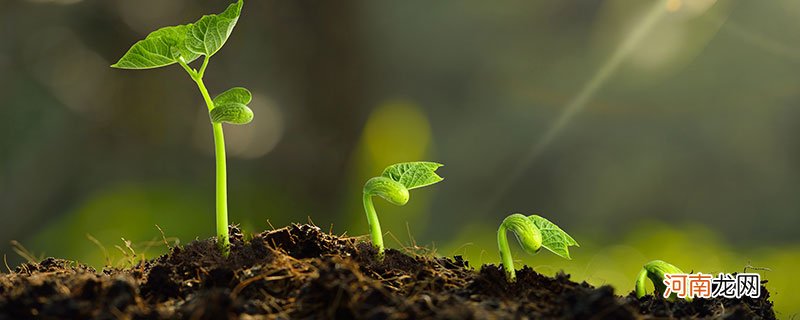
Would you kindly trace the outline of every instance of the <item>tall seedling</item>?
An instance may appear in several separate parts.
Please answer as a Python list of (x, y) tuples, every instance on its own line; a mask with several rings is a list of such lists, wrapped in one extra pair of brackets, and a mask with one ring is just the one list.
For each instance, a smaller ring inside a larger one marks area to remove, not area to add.
[[(247, 107), (253, 96), (246, 88), (235, 87), (223, 92), (212, 99), (203, 81), (204, 76), (211, 57), (218, 52), (228, 39), (238, 20), (243, 6), (243, 1), (239, 0), (228, 6), (226, 10), (219, 14), (205, 15), (196, 22), (183, 25), (164, 27), (149, 34), (146, 38), (135, 43), (112, 67), (123, 69), (152, 69), (177, 64), (185, 70), (196, 84), (204, 100), (208, 110), (214, 138), (216, 163), (216, 229), (219, 246), (225, 256), (229, 255), (230, 245), (228, 229), (226, 162), (223, 128), (222, 123), (239, 124), (248, 124), (253, 118), (253, 111)], [(199, 69), (192, 68), (189, 64), (203, 57)]]

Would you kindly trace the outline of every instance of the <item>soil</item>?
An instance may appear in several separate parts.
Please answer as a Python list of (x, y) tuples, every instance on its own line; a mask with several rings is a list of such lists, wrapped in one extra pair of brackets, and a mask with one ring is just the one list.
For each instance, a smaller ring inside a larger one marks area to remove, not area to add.
[(126, 269), (107, 269), (100, 272), (75, 262), (51, 258), (39, 262), (20, 265), (13, 273), (0, 275), (0, 320), (13, 319), (429, 319), (535, 319), (545, 318), (590, 319), (694, 318), (751, 319), (776, 319), (768, 293), (762, 284), (761, 299), (696, 299), (692, 302), (681, 301), (671, 302), (651, 296), (637, 299), (631, 294), (618, 296), (610, 286), (597, 287), (571, 281), (569, 275), (543, 276), (526, 267), (517, 272), (518, 281), (508, 284), (501, 266), (485, 265), (476, 270), (460, 257), (448, 258), (408, 254), (388, 248), (382, 261), (376, 258), (376, 249), (359, 238), (334, 236), (310, 225), (294, 225), (245, 238), (233, 227), (231, 255), (226, 259), (218, 252), (214, 239), (194, 241), (182, 247), (175, 247), (167, 254)]

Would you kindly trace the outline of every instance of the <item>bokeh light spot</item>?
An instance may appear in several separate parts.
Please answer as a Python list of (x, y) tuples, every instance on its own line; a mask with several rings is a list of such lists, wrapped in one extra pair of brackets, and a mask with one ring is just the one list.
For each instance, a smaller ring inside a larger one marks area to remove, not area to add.
[(679, 10), (682, 6), (682, 1), (680, 0), (668, 0), (666, 6), (667, 11), (671, 12), (675, 12)]
[(407, 101), (389, 101), (376, 108), (370, 116), (366, 125), (364, 132), (366, 147), (371, 162), (377, 166), (384, 166), (395, 162), (419, 160), (425, 153), (429, 145), (431, 132), (429, 121), (418, 105)]

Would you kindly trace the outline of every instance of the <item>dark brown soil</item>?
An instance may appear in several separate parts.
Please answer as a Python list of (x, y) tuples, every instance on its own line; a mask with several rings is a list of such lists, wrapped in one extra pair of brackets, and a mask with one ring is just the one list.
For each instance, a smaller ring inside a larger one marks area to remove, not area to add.
[(182, 247), (173, 248), (169, 254), (128, 269), (99, 271), (73, 262), (51, 258), (18, 266), (13, 274), (0, 274), (0, 319), (377, 319), (534, 319), (547, 318), (592, 319), (685, 318), (776, 319), (765, 288), (760, 299), (720, 299), (671, 302), (650, 296), (639, 300), (632, 296), (617, 296), (609, 285), (597, 288), (585, 283), (574, 283), (564, 273), (553, 277), (543, 276), (526, 267), (518, 272), (518, 280), (513, 283), (506, 282), (503, 269), (494, 265), (484, 265), (477, 271), (459, 257), (447, 258), (409, 255), (389, 248), (382, 262), (376, 259), (376, 251), (369, 243), (324, 233), (317, 226), (296, 225), (259, 234), (246, 241), (237, 230), (233, 231), (231, 255), (226, 259), (220, 255), (213, 240), (196, 241)]

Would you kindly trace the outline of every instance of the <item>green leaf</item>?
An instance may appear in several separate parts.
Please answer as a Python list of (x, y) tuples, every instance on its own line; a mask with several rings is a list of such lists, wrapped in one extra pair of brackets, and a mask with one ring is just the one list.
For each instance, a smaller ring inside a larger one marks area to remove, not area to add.
[(194, 61), (199, 55), (190, 51), (186, 48), (185, 43), (187, 32), (191, 27), (191, 25), (178, 25), (159, 29), (149, 34), (146, 38), (135, 43), (123, 56), (118, 62), (112, 65), (112, 67), (124, 69), (151, 69), (170, 65), (178, 62), (181, 55), (187, 63)]
[(161, 28), (153, 32), (146, 37), (146, 39), (151, 38), (161, 38), (169, 42), (171, 49), (172, 57), (176, 59), (176, 63), (179, 57), (183, 57), (187, 64), (197, 59), (200, 55), (188, 50), (185, 43), (188, 31), (191, 27), (191, 23), (187, 25), (181, 25)]
[(210, 115), (212, 122), (222, 122), (234, 124), (246, 124), (252, 121), (254, 115), (251, 109), (246, 106), (252, 99), (252, 95), (249, 90), (242, 87), (234, 87), (216, 96), (213, 100), (214, 108), (210, 111)]
[(244, 124), (251, 122), (254, 116), (252, 110), (243, 104), (233, 102), (231, 103), (215, 106), (209, 113), (212, 122), (217, 123)]
[(245, 88), (241, 87), (234, 87), (216, 96), (213, 100), (214, 105), (222, 105), (230, 103), (237, 103), (245, 105), (249, 104), (252, 99), (252, 95), (250, 91)]
[(232, 4), (223, 12), (219, 14), (205, 15), (189, 28), (186, 41), (187, 48), (195, 53), (205, 55), (209, 57), (216, 53), (222, 47), (229, 37), (239, 18), (243, 4), (243, 0), (240, 0), (236, 3)]
[(556, 225), (541, 216), (536, 215), (532, 215), (528, 217), (540, 231), (542, 235), (542, 246), (557, 255), (567, 259), (571, 259), (568, 246), (579, 246), (579, 244), (570, 236)]
[(442, 181), (442, 177), (438, 176), (435, 172), (442, 164), (431, 162), (407, 162), (405, 163), (400, 163), (389, 166), (383, 171), (382, 176), (389, 178), (402, 184), (409, 190), (426, 186)]

